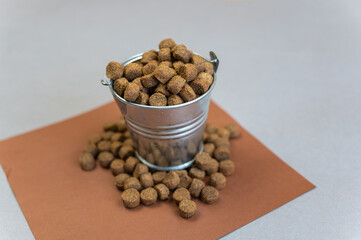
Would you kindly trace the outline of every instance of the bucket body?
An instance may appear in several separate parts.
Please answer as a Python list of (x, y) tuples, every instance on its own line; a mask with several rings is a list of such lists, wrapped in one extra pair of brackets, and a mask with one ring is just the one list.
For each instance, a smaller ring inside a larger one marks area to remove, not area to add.
[[(203, 138), (210, 100), (210, 94), (214, 87), (216, 80), (216, 72), (218, 65), (218, 60), (213, 52), (210, 53), (214, 67), (214, 80), (209, 90), (205, 93), (192, 101), (177, 105), (160, 107), (150, 106), (133, 103), (127, 101), (118, 95), (113, 88), (113, 81), (106, 83), (109, 87), (112, 94), (122, 114), (135, 146), (136, 154), (141, 162), (154, 169), (167, 171), (183, 169), (188, 167), (193, 163), (195, 155), (203, 149)], [(138, 54), (122, 63), (122, 66), (141, 59), (142, 54)]]

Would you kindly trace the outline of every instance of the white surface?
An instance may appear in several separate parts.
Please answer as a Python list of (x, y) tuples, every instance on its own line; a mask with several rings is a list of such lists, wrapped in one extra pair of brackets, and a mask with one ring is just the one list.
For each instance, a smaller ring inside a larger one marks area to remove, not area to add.
[(3, 240), (18, 239), (29, 240), (34, 238), (23, 214), (8, 183), (6, 176), (0, 164), (0, 214), (0, 239)]
[[(45, 1), (5, 0), (0, 3), (0, 112), (0, 138), (2, 139), (70, 117), (112, 100), (109, 90), (100, 85), (99, 79), (103, 76), (106, 64), (111, 60), (123, 60), (139, 52), (157, 47), (159, 40), (169, 36), (205, 56), (210, 49), (216, 52), (221, 62), (218, 74), (219, 83), (213, 94), (213, 99), (225, 109), (248, 130), (285, 161), (317, 186), (317, 188), (259, 219), (227, 235), (225, 239), (361, 239), (361, 127), (361, 28), (360, 1), (280, 0), (218, 1), (177, 1), (172, 3), (166, 0), (108, 1)], [(0, 225), (0, 236), (11, 232), (11, 228)], [(0, 214), (0, 223), (10, 218), (12, 214)], [(1, 209), (13, 203), (1, 201)]]

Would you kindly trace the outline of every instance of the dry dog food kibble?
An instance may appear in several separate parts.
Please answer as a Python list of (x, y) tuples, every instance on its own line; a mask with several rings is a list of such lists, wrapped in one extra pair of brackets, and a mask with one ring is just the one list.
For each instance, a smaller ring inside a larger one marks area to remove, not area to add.
[(130, 175), (125, 173), (120, 173), (122, 174), (118, 174), (115, 178), (115, 183), (116, 187), (120, 190), (123, 190), (124, 186), (125, 179), (126, 181), (129, 177), (130, 179)]
[(167, 186), (161, 183), (159, 184), (158, 184), (154, 187), (158, 194), (158, 198), (161, 200), (165, 200), (169, 198), (170, 191), (169, 190)]
[(211, 186), (207, 186), (203, 188), (201, 192), (201, 200), (206, 203), (209, 204), (211, 204), (217, 201), (219, 197), (219, 193), (217, 189)]
[(140, 182), (143, 188), (153, 187), (154, 185), (153, 177), (152, 177), (151, 173), (142, 173), (144, 174), (140, 175)]
[[(213, 64), (205, 60), (200, 56), (195, 54), (182, 44), (177, 45), (173, 39), (168, 38), (159, 43), (159, 51), (153, 50), (144, 52), (141, 59), (123, 66), (119, 63), (114, 61), (109, 63), (106, 68), (106, 74), (108, 78), (112, 79), (112, 85), (115, 92), (121, 97), (128, 101), (143, 105), (149, 105), (157, 107), (178, 105), (195, 99), (208, 91), (213, 83)], [(165, 96), (156, 95), (152, 98), (155, 93), (160, 93)]]
[(118, 159), (116, 159), (111, 162), (110, 167), (111, 171), (115, 176), (121, 173), (124, 173), (124, 164), (125, 164), (124, 160)]
[(209, 181), (209, 185), (214, 187), (218, 190), (225, 188), (226, 184), (226, 180), (225, 176), (222, 173), (216, 172), (212, 174), (211, 173)]
[(147, 168), (149, 167), (141, 163), (138, 163), (135, 168), (133, 172), (133, 177), (139, 178), (140, 176), (141, 175), (145, 173), (148, 173), (149, 169)]
[(196, 203), (194, 201), (187, 199), (183, 199), (179, 204), (178, 210), (181, 217), (182, 216), (184, 218), (188, 218), (192, 217), (195, 213), (197, 209)]
[(105, 168), (109, 168), (110, 165), (114, 158), (114, 155), (112, 153), (108, 152), (100, 152), (97, 159), (98, 159), (99, 163), (101, 166), (101, 167)]
[(140, 203), (140, 196), (138, 191), (134, 189), (131, 188), (126, 190), (122, 193), (121, 197), (123, 201), (125, 207), (129, 208), (133, 208), (137, 207)]
[(83, 150), (84, 153), (88, 153), (92, 154), (93, 158), (94, 157), (97, 155), (98, 151), (98, 150), (95, 144), (93, 143), (89, 143)]
[(133, 188), (137, 190), (138, 191), (139, 191), (143, 188), (142, 187), (138, 179), (134, 177), (131, 177), (129, 178), (124, 181), (124, 183), (123, 187), (126, 191), (126, 189)]
[(205, 173), (206, 175), (205, 171), (201, 170), (197, 168), (194, 167), (189, 170), (189, 174), (192, 178), (196, 178), (202, 180), (205, 178)]
[(173, 198), (176, 202), (177, 204), (183, 200), (185, 199), (189, 199), (190, 201), (191, 197), (189, 191), (185, 188), (178, 188), (173, 194)]
[(122, 77), (123, 76), (124, 68), (120, 63), (112, 61), (113, 62), (108, 63), (108, 64), (106, 68), (106, 76), (111, 79), (117, 79)]
[(142, 190), (140, 194), (141, 202), (145, 205), (151, 205), (155, 203), (158, 197), (157, 191), (153, 188), (152, 187), (148, 187), (148, 188)]
[(180, 179), (177, 173), (176, 173), (172, 171), (168, 173), (165, 177), (163, 181), (163, 185), (164, 183), (170, 190), (175, 189), (178, 185), (180, 181)]
[(135, 167), (139, 162), (138, 158), (131, 156), (127, 158), (125, 162), (124, 168), (127, 173), (133, 173), (133, 171)]
[(195, 178), (192, 181), (192, 182), (189, 188), (189, 191), (191, 195), (192, 196), (196, 198), (198, 198), (202, 190), (205, 186), (205, 184), (202, 180)]
[(84, 153), (80, 156), (79, 161), (80, 165), (82, 169), (88, 171), (94, 169), (96, 165), (93, 155), (90, 153)]
[(167, 104), (167, 100), (166, 96), (161, 93), (155, 93), (150, 97), (149, 102), (149, 104), (152, 106), (166, 106)]
[(166, 172), (160, 171), (161, 172), (156, 172), (152, 174), (153, 180), (155, 184), (157, 184), (162, 183), (164, 179), (167, 174)]
[(224, 160), (219, 163), (219, 171), (225, 176), (230, 176), (234, 173), (235, 169), (233, 161), (229, 160)]
[(216, 148), (214, 152), (214, 154), (215, 158), (219, 161), (225, 160), (230, 158), (230, 152), (229, 148), (224, 146), (219, 146), (221, 147)]

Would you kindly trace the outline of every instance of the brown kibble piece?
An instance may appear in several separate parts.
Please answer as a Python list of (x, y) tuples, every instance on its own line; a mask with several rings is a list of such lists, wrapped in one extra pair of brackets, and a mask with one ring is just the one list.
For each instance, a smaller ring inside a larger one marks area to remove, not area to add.
[(219, 171), (225, 176), (230, 176), (234, 173), (235, 169), (235, 167), (233, 161), (229, 160), (224, 160), (219, 163)]
[(160, 82), (154, 91), (156, 93), (160, 93), (166, 96), (166, 97), (170, 96), (170, 93), (167, 89), (166, 85), (161, 83)]
[(180, 179), (177, 173), (176, 173), (172, 171), (168, 173), (165, 177), (163, 181), (163, 185), (164, 184), (171, 190), (175, 189), (178, 185), (180, 181)]
[(118, 175), (122, 173), (124, 173), (124, 164), (125, 164), (124, 160), (119, 159), (115, 159), (111, 162), (110, 167), (110, 169), (114, 176)]
[(142, 77), (141, 76), (141, 81), (144, 87), (149, 88), (157, 86), (159, 83), (159, 81), (155, 78), (153, 74), (150, 74), (146, 75)]
[(222, 173), (216, 172), (212, 174), (211, 173), (209, 180), (209, 185), (214, 187), (218, 190), (225, 188), (226, 184), (226, 178)]
[(169, 106), (176, 105), (184, 103), (183, 99), (177, 95), (173, 94), (169, 96), (168, 99), (168, 103), (167, 105)]
[(227, 124), (225, 127), (230, 133), (230, 138), (237, 138), (240, 134), (240, 130), (238, 126), (236, 124), (232, 123), (231, 124)]
[[(213, 82), (213, 78), (211, 79), (210, 79), (207, 77), (198, 77), (189, 85), (192, 87), (196, 94), (202, 95), (203, 94), (208, 91), (209, 88)], [(202, 73), (199, 75), (208, 74), (206, 73)]]
[(179, 94), (184, 101), (187, 102), (195, 99), (196, 97), (196, 95), (193, 89), (187, 84), (185, 84), (185, 85), (182, 90), (181, 90)]
[[(159, 65), (164, 65), (170, 68), (172, 69), (170, 70), (174, 70), (171, 68), (173, 67), (173, 63), (170, 61), (162, 61), (162, 63), (161, 61)], [(176, 75), (176, 72), (175, 73)]]
[(148, 105), (149, 101), (149, 95), (147, 93), (141, 92), (140, 93), (138, 97), (135, 102), (138, 104), (144, 105)]
[(182, 61), (184, 63), (188, 63), (190, 59), (192, 56), (192, 52), (187, 49), (182, 47), (183, 48), (176, 46), (179, 48), (176, 48), (173, 52), (172, 50), (173, 54), (173, 57), (177, 60)]
[(122, 173), (118, 174), (115, 178), (115, 183), (116, 187), (120, 190), (123, 190), (124, 188), (124, 183), (129, 177), (130, 179), (130, 175), (129, 175), (125, 173)]
[(190, 194), (188, 190), (184, 188), (178, 188), (173, 194), (173, 198), (176, 202), (178, 205), (182, 200), (186, 199), (190, 200), (191, 198)]
[(217, 147), (224, 146), (229, 148), (230, 147), (230, 143), (228, 138), (224, 137), (220, 137), (218, 138), (214, 141), (214, 145)]
[[(118, 132), (117, 132), (113, 134), (110, 140), (113, 142), (117, 141), (121, 141), (122, 137), (122, 133)], [(118, 124), (117, 122), (116, 124)], [(117, 128), (118, 130), (118, 127)]]
[(125, 131), (124, 134), (124, 138), (126, 139), (131, 138), (130, 132), (129, 131)]
[(119, 96), (123, 96), (123, 94), (129, 83), (127, 79), (125, 78), (119, 78), (121, 79), (116, 79), (113, 84), (114, 91), (115, 90), (118, 94)]
[(171, 61), (171, 52), (170, 48), (163, 48), (159, 50), (158, 55), (158, 60), (161, 61)]
[(211, 204), (217, 201), (219, 197), (219, 193), (217, 189), (211, 186), (207, 186), (203, 188), (201, 192), (201, 200), (206, 203), (209, 204)]
[(129, 173), (133, 173), (133, 171), (135, 167), (139, 162), (139, 160), (135, 157), (131, 156), (126, 159), (124, 167), (125, 171), (125, 172)]
[(159, 49), (165, 48), (169, 48), (171, 49), (176, 46), (176, 44), (174, 40), (170, 38), (169, 38), (162, 40), (159, 44)]
[(113, 131), (113, 132), (117, 130), (116, 127), (116, 123), (114, 122), (105, 122), (107, 123), (103, 124), (103, 129), (105, 132), (108, 131)]
[(219, 166), (219, 162), (216, 160), (212, 158), (212, 159), (207, 162), (205, 171), (206, 171), (207, 174), (210, 175), (218, 171)]
[(195, 213), (197, 209), (196, 203), (195, 202), (191, 200), (185, 199), (180, 202), (178, 207), (178, 211), (181, 217), (185, 218), (189, 218), (193, 216)]
[(124, 66), (123, 66), (119, 63), (114, 61), (110, 61), (112, 62), (109, 62), (106, 68), (106, 76), (109, 78), (114, 80), (122, 77), (123, 75), (124, 70)]
[(181, 177), (185, 175), (189, 175), (188, 174), (186, 170), (175, 170), (177, 171), (173, 171), (178, 174), (179, 177)]
[(143, 75), (148, 75), (154, 72), (154, 70), (158, 67), (159, 63), (158, 62), (154, 60), (155, 61), (151, 61), (142, 68)]
[(152, 174), (153, 180), (155, 184), (157, 184), (162, 183), (164, 179), (167, 174), (166, 172), (156, 172)]
[(166, 106), (167, 104), (167, 100), (166, 96), (160, 93), (154, 93), (149, 99), (149, 104), (152, 106)]
[(140, 195), (141, 201), (144, 205), (150, 205), (154, 204), (157, 200), (158, 196), (157, 192), (154, 188), (150, 187), (141, 191)]
[(111, 163), (114, 159), (114, 155), (112, 153), (105, 151), (104, 152), (100, 152), (97, 158), (101, 167), (105, 168), (109, 168), (109, 167)]
[(188, 188), (192, 181), (192, 179), (189, 175), (188, 177), (188, 174), (186, 174), (181, 176), (180, 177), (180, 181), (177, 187), (178, 188), (184, 188), (188, 189)]
[(197, 168), (194, 167), (190, 169), (189, 173), (190, 177), (195, 178), (202, 180), (204, 179), (206, 174), (205, 171), (201, 170)]
[(93, 155), (91, 153), (85, 152), (87, 153), (84, 153), (80, 156), (79, 161), (81, 168), (86, 171), (89, 171), (94, 169), (96, 165)]
[(134, 83), (129, 83), (126, 89), (125, 90), (124, 95), (124, 99), (131, 102), (135, 102), (138, 97), (140, 93), (140, 88), (138, 84)]
[(190, 60), (190, 62), (194, 64), (196, 66), (197, 70), (199, 73), (204, 71), (204, 68), (203, 64), (205, 61), (201, 56), (197, 55), (193, 55)]
[(184, 86), (186, 82), (186, 80), (180, 76), (174, 76), (168, 83), (167, 85), (167, 89), (174, 94), (178, 94), (182, 89)]
[(113, 131), (107, 131), (105, 132), (104, 132), (102, 136), (103, 140), (110, 140), (114, 133)]
[(126, 65), (125, 68), (124, 74), (126, 78), (130, 81), (132, 81), (137, 78), (142, 76), (142, 66), (136, 63), (130, 63)]
[(219, 161), (225, 160), (230, 158), (230, 149), (228, 147), (222, 146), (221, 147), (217, 147), (214, 153), (215, 158)]
[(165, 200), (169, 198), (170, 191), (169, 190), (167, 186), (161, 183), (159, 184), (158, 184), (154, 187), (158, 194), (158, 198), (161, 200)]
[(102, 136), (99, 134), (94, 134), (92, 135), (91, 135), (88, 142), (91, 143), (92, 143), (96, 144), (102, 140)]
[(124, 145), (120, 148), (119, 153), (119, 157), (122, 159), (127, 159), (129, 157), (134, 155), (134, 149), (131, 145), (125, 144), (127, 145)]
[(119, 141), (116, 141), (112, 142), (110, 146), (110, 150), (113, 154), (114, 156), (118, 156), (119, 151), (123, 144)]
[(158, 59), (157, 52), (153, 50), (143, 53), (141, 61), (142, 64), (146, 64), (154, 60), (157, 60)]
[(143, 188), (142, 187), (138, 179), (134, 177), (131, 177), (129, 178), (124, 181), (124, 187), (123, 185), (124, 190), (131, 188), (133, 188), (137, 190), (138, 191), (139, 191)]
[(207, 153), (211, 156), (213, 155), (215, 149), (215, 145), (212, 143), (207, 143), (203, 145), (205, 146), (204, 147), (203, 151)]
[(173, 66), (174, 68), (179, 75), (180, 71), (181, 67), (185, 65), (183, 62), (179, 61), (175, 62), (174, 61)]
[(144, 174), (140, 175), (140, 182), (143, 187), (144, 188), (153, 187), (154, 185), (154, 183), (153, 178), (151, 173), (142, 173)]
[(197, 69), (194, 64), (188, 64), (188, 63), (186, 64), (180, 68), (180, 76), (186, 80), (188, 82), (193, 81), (197, 76)]
[(131, 188), (126, 190), (121, 194), (121, 197), (123, 201), (124, 206), (127, 208), (133, 208), (137, 207), (140, 203), (140, 195), (138, 191), (134, 189)]
[(211, 124), (206, 126), (206, 131), (208, 134), (212, 134), (217, 133), (217, 132), (219, 128), (219, 126)]
[(203, 65), (202, 66), (204, 70), (204, 72), (205, 72), (211, 75), (213, 75), (214, 71), (213, 73), (213, 64), (209, 62), (205, 62), (201, 64)]
[(167, 66), (163, 65), (159, 65), (154, 71), (153, 73), (155, 77), (156, 78), (162, 83), (164, 84), (170, 80), (175, 74), (172, 70), (172, 69)]
[(145, 173), (148, 173), (149, 171), (149, 170), (148, 166), (145, 165), (141, 163), (138, 163), (135, 168), (133, 172), (133, 177), (139, 178), (140, 176), (141, 175)]
[(93, 143), (89, 143), (83, 150), (84, 153), (88, 153), (92, 154), (93, 157), (95, 157), (98, 152), (98, 150), (95, 144)]
[(133, 83), (137, 84), (141, 92), (145, 92), (145, 94), (148, 90), (148, 89), (143, 87), (141, 80), (142, 77), (137, 77), (139, 78), (134, 79), (132, 83)]
[(211, 133), (213, 134), (208, 134), (206, 139), (204, 140), (208, 143), (215, 143), (215, 142), (219, 137), (217, 133)]
[(129, 145), (133, 147), (134, 147), (134, 143), (132, 139), (130, 138), (126, 138), (128, 139), (124, 140), (123, 145)]
[(124, 119), (121, 119), (121, 120), (117, 122), (117, 129), (118, 131), (123, 133), (124, 132), (127, 130), (126, 125)]
[(105, 151), (109, 151), (110, 149), (111, 143), (112, 142), (108, 141), (103, 140), (103, 141), (98, 142), (97, 147), (99, 152)]
[(191, 195), (192, 196), (196, 198), (198, 198), (199, 197), (202, 190), (205, 186), (205, 185), (204, 181), (203, 181), (199, 179), (195, 178), (192, 181), (192, 182), (189, 188), (189, 191)]
[(219, 128), (217, 132), (217, 133), (219, 136), (220, 137), (229, 138), (230, 136), (230, 131), (228, 129), (224, 128)]
[(195, 157), (195, 164), (199, 169), (204, 170), (206, 169), (206, 165), (209, 160), (211, 160), (211, 156), (207, 153), (205, 152), (202, 152), (198, 153)]

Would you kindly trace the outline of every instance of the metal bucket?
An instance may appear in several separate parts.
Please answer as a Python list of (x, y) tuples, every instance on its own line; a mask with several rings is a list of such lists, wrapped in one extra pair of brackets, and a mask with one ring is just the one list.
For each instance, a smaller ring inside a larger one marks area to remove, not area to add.
[[(216, 72), (219, 64), (219, 60), (213, 52), (210, 52), (210, 60), (205, 59), (213, 64), (214, 68), (214, 79), (212, 84), (208, 91), (199, 97), (191, 101), (179, 105), (159, 107), (138, 104), (126, 101), (115, 92), (113, 88), (113, 80), (106, 81), (102, 80), (102, 84), (109, 87), (115, 101), (120, 109), (135, 146), (136, 154), (141, 162), (154, 169), (166, 171), (183, 169), (188, 167), (193, 163), (195, 155), (199, 152), (203, 150), (203, 138), (210, 100), (210, 96), (216, 81)], [(121, 64), (124, 65), (142, 59), (142, 53), (134, 56)]]

